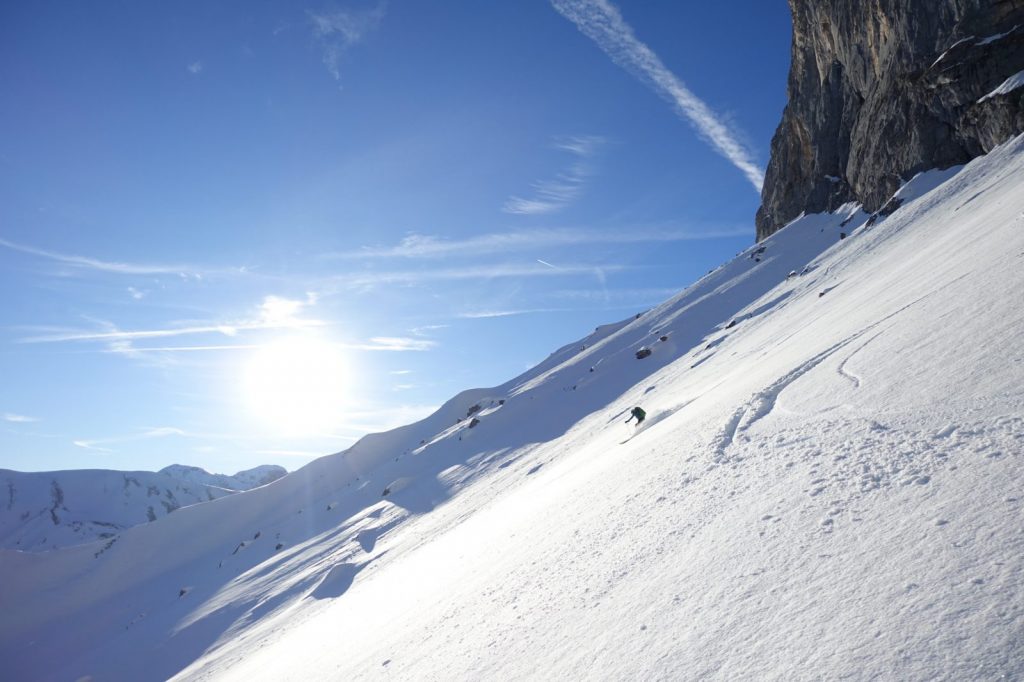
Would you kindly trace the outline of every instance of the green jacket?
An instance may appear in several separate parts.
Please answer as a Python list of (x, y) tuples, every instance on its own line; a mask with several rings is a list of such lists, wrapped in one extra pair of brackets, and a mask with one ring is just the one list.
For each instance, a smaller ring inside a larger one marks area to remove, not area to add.
[(634, 407), (630, 414), (638, 419), (638, 421), (642, 421), (646, 416), (646, 412), (639, 407)]

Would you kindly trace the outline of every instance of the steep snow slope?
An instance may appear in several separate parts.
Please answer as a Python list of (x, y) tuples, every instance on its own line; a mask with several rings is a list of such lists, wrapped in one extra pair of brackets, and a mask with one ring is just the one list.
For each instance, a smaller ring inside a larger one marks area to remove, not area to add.
[(27, 473), (0, 469), (3, 499), (0, 509), (0, 547), (30, 551), (41, 551), (113, 537), (125, 528), (155, 520), (181, 507), (211, 500), (271, 482), (288, 472), (276, 465), (265, 465), (230, 476), (209, 473), (198, 467), (172, 465), (158, 472), (98, 470), (85, 470)]
[[(498, 388), (464, 392), (424, 421), (372, 437), (262, 488), (189, 508), (120, 534), (115, 541), (40, 554), (0, 552), (0, 659), (14, 679), (162, 679), (454, 679), (588, 678), (755, 679), (985, 679), (1024, 676), (1021, 459), (1024, 454), (1024, 139), (1019, 138), (954, 174), (926, 174), (902, 190), (903, 206), (874, 226), (852, 205), (835, 215), (803, 217), (657, 308), (560, 349), (537, 368)], [(621, 423), (636, 403), (650, 416), (637, 432)]]

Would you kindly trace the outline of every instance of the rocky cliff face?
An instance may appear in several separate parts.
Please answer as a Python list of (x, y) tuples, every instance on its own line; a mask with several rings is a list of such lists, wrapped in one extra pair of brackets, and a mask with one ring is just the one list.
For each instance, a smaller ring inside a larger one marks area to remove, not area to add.
[(903, 181), (920, 170), (961, 164), (1024, 130), (1024, 89), (1006, 81), (1024, 70), (1024, 0), (789, 0), (793, 21), (792, 64), (788, 82), (789, 102), (772, 143), (772, 152), (757, 218), (757, 238), (762, 240), (801, 213), (831, 210), (848, 201), (861, 202), (868, 211), (879, 211)]

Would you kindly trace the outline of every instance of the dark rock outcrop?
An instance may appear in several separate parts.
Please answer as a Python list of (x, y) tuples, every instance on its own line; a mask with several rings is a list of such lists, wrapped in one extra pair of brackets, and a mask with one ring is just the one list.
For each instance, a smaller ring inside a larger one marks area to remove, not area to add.
[(757, 238), (762, 240), (801, 213), (831, 210), (850, 200), (862, 203), (867, 211), (878, 211), (908, 177), (922, 170), (959, 164), (984, 153), (1024, 129), (1024, 87), (986, 98), (1010, 77), (1024, 70), (1024, 0), (789, 0), (793, 21), (792, 63), (788, 81), (789, 101), (775, 135), (757, 219)]

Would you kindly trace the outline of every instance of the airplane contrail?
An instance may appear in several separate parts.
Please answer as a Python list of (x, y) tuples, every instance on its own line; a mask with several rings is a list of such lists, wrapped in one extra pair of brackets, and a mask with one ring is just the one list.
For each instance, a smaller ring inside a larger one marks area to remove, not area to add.
[(574, 23), (581, 32), (592, 40), (617, 64), (632, 74), (663, 98), (669, 101), (678, 114), (690, 122), (702, 138), (743, 173), (759, 193), (763, 187), (764, 171), (753, 159), (753, 155), (719, 117), (676, 76), (671, 72), (651, 49), (637, 38), (616, 7), (607, 0), (550, 0), (554, 9)]

